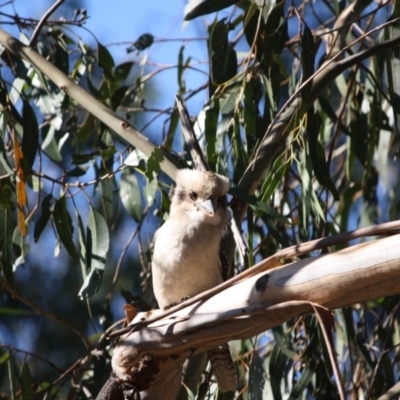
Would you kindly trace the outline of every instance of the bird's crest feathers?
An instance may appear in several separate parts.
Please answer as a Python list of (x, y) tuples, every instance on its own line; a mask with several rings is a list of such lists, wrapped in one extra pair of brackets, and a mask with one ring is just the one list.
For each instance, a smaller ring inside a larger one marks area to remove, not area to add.
[(229, 179), (221, 175), (209, 171), (205, 171), (186, 169), (182, 169), (178, 171), (176, 178), (176, 187), (187, 192), (193, 191), (203, 198), (208, 198), (211, 196), (215, 196), (219, 197), (225, 195), (229, 191), (230, 185)]

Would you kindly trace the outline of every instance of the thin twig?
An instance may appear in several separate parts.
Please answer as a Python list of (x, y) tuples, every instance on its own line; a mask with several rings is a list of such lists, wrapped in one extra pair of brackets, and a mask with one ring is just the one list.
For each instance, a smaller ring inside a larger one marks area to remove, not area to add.
[(34, 47), (36, 41), (44, 24), (45, 24), (47, 20), (53, 12), (63, 4), (65, 0), (57, 0), (45, 13), (40, 20), (34, 31), (30, 40), (29, 45), (30, 47)]
[(40, 307), (34, 303), (24, 297), (16, 290), (3, 279), (0, 279), (0, 284), (10, 295), (37, 312), (38, 314), (42, 315), (55, 322), (65, 327), (73, 332), (80, 337), (86, 348), (86, 349), (90, 349), (91, 345), (89, 341), (85, 335), (79, 330), (74, 326), (70, 324), (58, 316), (44, 310)]

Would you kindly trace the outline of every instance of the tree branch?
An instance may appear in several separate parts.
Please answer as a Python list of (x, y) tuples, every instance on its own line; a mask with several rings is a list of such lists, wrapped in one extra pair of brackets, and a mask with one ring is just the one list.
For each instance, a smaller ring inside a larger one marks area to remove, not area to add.
[(47, 20), (53, 12), (63, 4), (65, 0), (57, 0), (46, 12), (42, 17), (38, 23), (38, 24), (35, 29), (30, 40), (29, 45), (30, 47), (34, 47), (36, 41), (40, 33), (40, 31)]
[[(57, 68), (41, 56), (30, 47), (25, 45), (0, 28), (0, 43), (9, 51), (15, 55), (29, 62), (51, 80), (66, 94), (67, 94), (83, 107), (129, 143), (138, 148), (148, 157), (157, 146), (146, 137), (134, 128), (127, 122), (119, 117), (103, 104), (74, 82)], [(162, 170), (174, 180), (177, 167), (165, 156), (160, 166)]]
[[(300, 315), (313, 312), (313, 303), (332, 309), (395, 294), (400, 291), (400, 235), (395, 235), (390, 237), (358, 245), (330, 254), (304, 260), (270, 270), (268, 273), (262, 272), (227, 289), (206, 300), (193, 304), (138, 331), (131, 332), (120, 340), (113, 357), (113, 369), (119, 379), (126, 381), (137, 378), (136, 373), (143, 357), (150, 357), (153, 364), (153, 371), (148, 370), (148, 379), (156, 379), (150, 390), (159, 390), (157, 382), (159, 376), (166, 373), (162, 367), (163, 363), (178, 358), (174, 368), (179, 369), (183, 362), (182, 355), (199, 354), (227, 341), (251, 337)], [(148, 314), (140, 313), (133, 325), (144, 318), (149, 318)]]

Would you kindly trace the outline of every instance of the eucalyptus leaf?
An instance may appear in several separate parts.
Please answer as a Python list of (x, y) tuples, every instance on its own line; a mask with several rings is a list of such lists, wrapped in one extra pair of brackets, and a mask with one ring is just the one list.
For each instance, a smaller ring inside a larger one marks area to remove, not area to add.
[(75, 247), (73, 239), (73, 235), (74, 231), (71, 217), (67, 209), (65, 194), (55, 202), (53, 213), (53, 218), (55, 227), (58, 235), (62, 243), (66, 249), (68, 253), (75, 262), (79, 262), (79, 255)]
[(106, 77), (112, 81), (114, 80), (113, 71), (113, 69), (115, 65), (114, 61), (110, 53), (106, 47), (99, 42), (97, 42), (97, 60), (100, 66), (103, 70)]
[(237, 3), (239, 0), (205, 0), (196, 6), (185, 15), (184, 20), (188, 21), (196, 18), (200, 16), (209, 14), (214, 12), (219, 11), (232, 5)]
[(124, 207), (128, 213), (136, 222), (141, 222), (143, 215), (143, 208), (141, 194), (142, 193), (137, 176), (132, 168), (127, 168), (123, 170), (121, 175), (120, 188), (120, 196)]
[(41, 214), (35, 225), (34, 232), (34, 239), (35, 243), (38, 241), (46, 225), (50, 218), (51, 214), (51, 202), (53, 198), (51, 194), (48, 194), (43, 200), (41, 206)]
[(252, 361), (250, 365), (249, 374), (249, 400), (263, 400), (263, 392), (266, 380), (265, 377), (264, 365), (262, 360), (257, 351), (254, 351), (252, 357)]

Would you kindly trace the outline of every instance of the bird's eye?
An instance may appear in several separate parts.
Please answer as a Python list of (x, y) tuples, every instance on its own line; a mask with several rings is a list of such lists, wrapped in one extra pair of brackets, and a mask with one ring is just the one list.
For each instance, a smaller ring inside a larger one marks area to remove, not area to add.
[(190, 196), (190, 199), (194, 201), (197, 200), (198, 196), (197, 193), (193, 192), (191, 192), (189, 196)]

